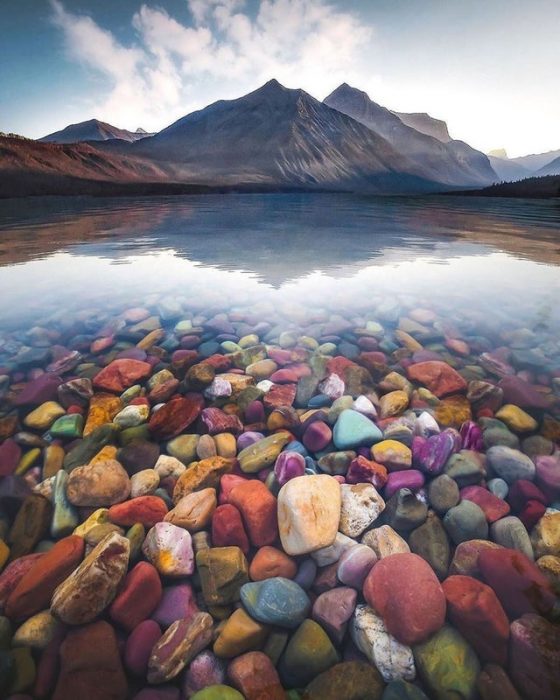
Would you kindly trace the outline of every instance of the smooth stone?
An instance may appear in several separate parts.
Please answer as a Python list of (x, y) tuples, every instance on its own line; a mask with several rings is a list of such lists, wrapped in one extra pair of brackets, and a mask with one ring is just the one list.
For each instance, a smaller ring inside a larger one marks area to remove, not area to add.
[(382, 433), (376, 425), (364, 415), (351, 409), (345, 409), (339, 416), (334, 426), (333, 435), (333, 440), (336, 447), (340, 450), (354, 449), (363, 445), (368, 446), (383, 439)]
[(444, 466), (443, 472), (455, 480), (460, 488), (480, 483), (486, 477), (486, 455), (469, 450), (462, 450), (452, 455)]
[(66, 624), (81, 625), (92, 621), (112, 602), (128, 568), (130, 544), (126, 538), (114, 532), (108, 535), (88, 554), (80, 565), (58, 586), (54, 592), (51, 604), (51, 611), (55, 617)]
[(302, 622), (289, 641), (280, 663), (280, 674), (285, 685), (289, 687), (301, 687), (312, 681), (315, 677), (332, 667), (340, 661), (339, 656), (327, 634), (317, 622), (307, 619)]
[(460, 374), (445, 362), (432, 360), (411, 364), (407, 370), (408, 378), (413, 381), (421, 384), (426, 387), (439, 398), (450, 394), (464, 392), (467, 388), (467, 383)]
[(327, 547), (322, 548), (311, 553), (312, 560), (320, 567), (324, 567), (339, 561), (344, 552), (349, 548), (356, 545), (355, 539), (349, 537), (340, 532), (337, 532), (333, 543)]
[(342, 451), (330, 452), (321, 456), (318, 461), (318, 465), (321, 470), (322, 471), (332, 476), (341, 475), (346, 475), (352, 462), (356, 457), (356, 452), (349, 450)]
[(477, 689), (480, 696), (481, 700), (521, 700), (519, 695), (506, 672), (502, 667), (494, 664), (486, 664), (479, 675), (477, 681)]
[(238, 547), (231, 546), (229, 547), (214, 547), (198, 551), (196, 555), (196, 564), (202, 587), (203, 596), (207, 605), (226, 605), (240, 600), (240, 593), (249, 580), (248, 571), (248, 564), (244, 554)]
[(380, 700), (383, 689), (383, 683), (377, 670), (368, 663), (361, 661), (345, 661), (333, 666), (328, 670), (317, 676), (305, 689), (302, 700)]
[(416, 673), (412, 651), (410, 647), (400, 643), (389, 633), (383, 621), (372, 608), (364, 604), (359, 604), (356, 608), (350, 626), (351, 637), (357, 647), (377, 669), (386, 683), (395, 680), (414, 680)]
[(338, 563), (337, 575), (341, 583), (354, 588), (360, 591), (367, 575), (378, 559), (371, 548), (364, 544), (357, 544), (348, 548), (342, 555)]
[(109, 610), (109, 615), (112, 620), (129, 632), (133, 630), (136, 626), (149, 617), (160, 601), (162, 594), (162, 587), (158, 572), (150, 563), (141, 561), (137, 564), (126, 576), (120, 589)]
[(218, 636), (214, 643), (213, 650), (216, 656), (220, 658), (229, 659), (249, 651), (260, 649), (263, 645), (268, 634), (268, 628), (264, 625), (252, 619), (242, 608), (238, 608), (232, 614), (221, 628)]
[(28, 619), (16, 630), (12, 639), (12, 646), (17, 647), (21, 646), (43, 651), (47, 646), (53, 637), (58, 623), (51, 614), (48, 609), (36, 614)]
[(443, 519), (443, 524), (452, 541), (457, 545), (468, 540), (479, 539), (487, 539), (488, 535), (488, 525), (484, 513), (480, 507), (471, 501), (465, 500), (448, 510)]
[(405, 411), (409, 403), (409, 396), (407, 392), (403, 390), (397, 389), (382, 396), (379, 401), (380, 413), (381, 418), (387, 418), (399, 415)]
[(194, 695), (190, 696), (191, 700), (245, 700), (243, 695), (233, 688), (229, 686), (221, 684), (214, 684), (198, 691)]
[(153, 647), (160, 638), (162, 634), (160, 626), (154, 620), (144, 620), (137, 625), (126, 639), (123, 658), (126, 669), (133, 674), (140, 677), (145, 677), (148, 669), (148, 662)]
[(504, 422), (508, 427), (508, 428), (517, 433), (522, 433), (535, 431), (537, 429), (538, 425), (537, 421), (520, 407), (513, 404), (505, 404), (495, 414), (496, 418)]
[(428, 500), (430, 505), (439, 515), (443, 515), (449, 510), (458, 504), (460, 499), (459, 488), (456, 481), (446, 474), (440, 474), (428, 484)]
[[(382, 618), (390, 634), (403, 644), (412, 645), (422, 641), (441, 628), (444, 622), (446, 606), (444, 593), (436, 576), (431, 568), (422, 558), (415, 554), (395, 554), (380, 560), (369, 573), (365, 581), (363, 591), (366, 601)], [(418, 591), (422, 591), (421, 598), (417, 596)]]
[(116, 636), (112, 627), (106, 621), (98, 621), (69, 631), (60, 648), (60, 672), (52, 698), (56, 700), (67, 700), (71, 698), (88, 698), (88, 700), (125, 700), (129, 688), (122, 666)]
[(282, 551), (270, 546), (262, 546), (256, 553), (251, 562), (249, 569), (249, 573), (251, 580), (256, 581), (279, 576), (285, 578), (293, 579), (297, 572), (297, 565), (293, 559), (289, 557)]
[(128, 475), (119, 462), (115, 460), (107, 460), (79, 467), (74, 468), (69, 475), (66, 488), (68, 500), (75, 506), (85, 506), (92, 507), (109, 506), (126, 500), (130, 493), (130, 481)]
[(495, 446), (489, 448), (486, 453), (488, 464), (496, 475), (504, 479), (509, 485), (519, 479), (534, 480), (536, 471), (534, 464), (528, 456), (513, 448), (502, 446)]
[(148, 663), (147, 679), (149, 683), (158, 684), (166, 682), (176, 677), (200, 651), (210, 644), (212, 637), (213, 619), (207, 612), (196, 613), (190, 620), (183, 619), (178, 620), (171, 625), (153, 647)]
[(352, 588), (340, 586), (324, 592), (318, 596), (313, 604), (312, 613), (312, 618), (322, 626), (330, 637), (334, 644), (339, 645), (342, 641), (355, 608), (357, 599), (357, 591)]
[(192, 574), (194, 570), (194, 557), (191, 536), (189, 532), (168, 522), (157, 522), (148, 532), (141, 550), (148, 561), (153, 564), (160, 574), (164, 576), (174, 577), (187, 576)]
[(450, 457), (457, 452), (460, 446), (460, 439), (456, 431), (448, 429), (440, 433), (429, 437), (419, 445), (418, 449), (414, 449), (414, 464), (428, 474), (433, 475), (440, 474)]
[(509, 617), (515, 619), (526, 613), (535, 613), (546, 615), (552, 610), (556, 602), (554, 592), (547, 578), (537, 566), (532, 561), (519, 551), (511, 549), (501, 548), (497, 549), (486, 549), (480, 552), (478, 559), (478, 565), (484, 581), (493, 589)]
[(241, 587), (240, 593), (241, 601), (250, 616), (260, 622), (291, 629), (298, 627), (308, 614), (311, 606), (309, 599), (304, 590), (292, 580), (276, 577), (264, 581), (247, 583)]
[(398, 491), (405, 488), (414, 491), (421, 489), (425, 483), (425, 477), (421, 471), (414, 469), (409, 469), (402, 471), (398, 471), (389, 473), (384, 492), (385, 498), (389, 499)]
[(50, 531), (53, 538), (58, 539), (70, 535), (77, 526), (79, 522), (79, 518), (77, 510), (69, 501), (67, 497), (67, 488), (68, 474), (63, 470), (59, 470), (54, 478), (53, 491), (53, 503), (54, 507)]
[(505, 666), (508, 654), (509, 626), (509, 621), (494, 591), (488, 586), (474, 578), (466, 576), (451, 576), (443, 582), (443, 589), (446, 596), (448, 618), (473, 648), (482, 660)]
[(418, 686), (403, 680), (397, 680), (389, 683), (384, 690), (381, 700), (429, 700), (425, 694)]
[(490, 531), (491, 539), (498, 544), (504, 547), (517, 550), (523, 553), (530, 559), (534, 559), (534, 554), (531, 540), (527, 531), (520, 519), (514, 516), (508, 516), (497, 521), (491, 525)]
[(344, 534), (350, 537), (357, 538), (368, 528), (373, 524), (385, 508), (385, 503), (372, 484), (342, 484), (340, 488), (341, 500), (341, 508), (339, 524), (339, 530)]
[(187, 495), (178, 501), (174, 508), (165, 515), (164, 521), (169, 522), (185, 529), (192, 533), (206, 529), (212, 520), (212, 516), (217, 506), (216, 490), (212, 488), (207, 488)]
[[(276, 499), (260, 480), (248, 480), (241, 482), (232, 489), (229, 495), (229, 500), (240, 512), (251, 544), (257, 547), (274, 544), (278, 537), (278, 529), (280, 508)], [(295, 483), (293, 479), (290, 483)]]
[(461, 698), (465, 700), (473, 700), (476, 696), (476, 683), (480, 670), (480, 664), (474, 652), (459, 633), (447, 624), (439, 630), (429, 639), (413, 648), (414, 656), (419, 675), (425, 684), (432, 698), (436, 700), (448, 700), (453, 697)]
[(286, 432), (279, 432), (264, 438), (242, 450), (238, 455), (238, 459), (240, 467), (243, 472), (252, 474), (268, 467), (273, 466), (281, 451), (290, 440), (291, 438), (290, 434)]
[(490, 524), (508, 515), (510, 511), (510, 507), (508, 503), (494, 495), (487, 489), (480, 486), (469, 486), (462, 489), (460, 493), (462, 500), (468, 500), (477, 504), (483, 511), (487, 520)]
[(402, 553), (409, 553), (410, 549), (408, 543), (392, 528), (388, 525), (383, 525), (366, 532), (362, 537), (361, 542), (371, 548), (374, 552), (378, 560), (382, 559), (393, 554)]
[(509, 669), (509, 673), (515, 685), (525, 698), (537, 698), (541, 700), (555, 700), (558, 696), (558, 690), (560, 686), (560, 631), (557, 625), (552, 624), (540, 616), (532, 614), (526, 614), (511, 624), (511, 635)]
[(31, 553), (39, 542), (48, 532), (52, 517), (52, 506), (50, 502), (40, 495), (33, 494), (26, 497), (21, 504), (8, 535), (7, 541), (10, 546), (10, 556), (12, 561), (24, 555)]
[(130, 478), (130, 482), (131, 488), (130, 497), (134, 498), (153, 494), (159, 486), (160, 482), (160, 476), (155, 469), (146, 469), (135, 473)]
[(49, 401), (42, 404), (32, 411), (24, 418), (23, 422), (25, 426), (34, 430), (44, 431), (49, 429), (52, 424), (59, 418), (65, 414), (65, 409), (58, 403), (54, 401)]
[(557, 454), (549, 456), (545, 455), (540, 455), (535, 458), (536, 474), (536, 483), (539, 487), (548, 497), (551, 501), (556, 500), (560, 500), (560, 456)]
[(334, 542), (339, 525), (341, 506), (341, 491), (339, 483), (333, 477), (326, 475), (295, 477), (283, 486), (278, 495), (278, 527), (283, 548), (287, 554), (294, 556), (308, 553), (329, 546)]
[[(166, 443), (166, 448), (170, 456), (180, 461), (183, 465), (187, 465), (196, 460), (196, 447), (200, 436), (191, 434), (180, 435)], [(160, 476), (164, 476), (160, 472)]]
[(263, 652), (253, 651), (244, 654), (231, 661), (228, 667), (228, 676), (230, 681), (242, 694), (246, 700), (259, 700), (264, 697), (268, 700), (285, 700), (286, 696), (279, 679), (278, 674), (271, 661)]
[(409, 536), (409, 545), (412, 552), (422, 557), (433, 569), (440, 580), (444, 580), (447, 575), (450, 559), (450, 544), (445, 530), (441, 521), (433, 511), (429, 511), (426, 522), (411, 532)]
[[(82, 560), (84, 549), (84, 542), (80, 536), (70, 536), (61, 540), (42, 556), (33, 560), (29, 567), (15, 582), (5, 604), (5, 614), (12, 619), (19, 619), (28, 618), (48, 607), (51, 601), (52, 596), (58, 586), (63, 583)], [(8, 573), (7, 568), (4, 573)]]
[(236, 546), (240, 548), (246, 556), (249, 552), (250, 544), (243, 524), (241, 515), (238, 509), (234, 506), (230, 504), (224, 504), (217, 507), (213, 514), (211, 535), (213, 544), (217, 547)]
[(547, 555), (560, 556), (560, 512), (555, 512), (546, 512), (541, 518), (533, 529), (531, 535), (531, 541), (536, 559)]
[(508, 483), (498, 477), (497, 478), (491, 479), (487, 483), (487, 487), (489, 491), (499, 498), (506, 500), (508, 495), (509, 489)]
[(408, 446), (396, 440), (390, 439), (386, 439), (374, 445), (371, 449), (372, 458), (376, 462), (386, 466), (389, 470), (394, 471), (405, 469), (409, 469), (412, 465), (412, 451)]
[(389, 498), (386, 504), (383, 520), (395, 530), (400, 533), (406, 534), (407, 533), (424, 523), (427, 517), (428, 509), (426, 503), (421, 500), (409, 489), (405, 488), (401, 488)]
[(190, 619), (199, 609), (197, 605), (195, 593), (190, 583), (186, 582), (163, 587), (161, 598), (158, 605), (151, 614), (151, 618), (163, 628), (167, 628), (174, 622), (179, 619)]
[(285, 450), (279, 454), (274, 466), (274, 472), (277, 481), (281, 488), (291, 479), (304, 475), (305, 469), (305, 460), (302, 455), (294, 451)]
[[(204, 697), (203, 692), (213, 687), (226, 688), (220, 684), (224, 682), (226, 677), (226, 662), (217, 658), (212, 652), (205, 650), (198, 654), (191, 662), (187, 668), (183, 677), (182, 684), (182, 691), (185, 698), (191, 698), (197, 695)], [(226, 700), (231, 696), (225, 691), (223, 695), (208, 695), (209, 700), (221, 700), (222, 697)], [(232, 692), (237, 693), (233, 688), (229, 688)]]
[(449, 569), (449, 575), (465, 575), (480, 579), (482, 579), (482, 574), (478, 566), (478, 559), (481, 551), (488, 549), (499, 549), (500, 545), (487, 540), (475, 540), (477, 539), (464, 542), (458, 545), (455, 550)]
[(113, 418), (113, 422), (118, 425), (123, 429), (139, 426), (147, 421), (149, 416), (149, 408), (145, 405), (129, 405), (124, 408)]

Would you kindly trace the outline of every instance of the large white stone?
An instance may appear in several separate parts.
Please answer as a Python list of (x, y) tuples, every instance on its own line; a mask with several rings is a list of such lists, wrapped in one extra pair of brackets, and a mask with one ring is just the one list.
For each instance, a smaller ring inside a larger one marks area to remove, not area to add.
[(366, 604), (359, 604), (356, 608), (350, 624), (350, 631), (352, 639), (360, 651), (376, 666), (386, 683), (397, 680), (405, 680), (410, 681), (414, 679), (416, 675), (413, 653), (411, 648), (398, 642), (393, 636), (389, 634), (381, 618)]
[(283, 548), (287, 554), (294, 556), (309, 553), (331, 545), (335, 540), (339, 525), (341, 504), (340, 484), (332, 476), (324, 475), (307, 475), (291, 479), (281, 489), (278, 495), (278, 520), (279, 532)]
[(342, 533), (350, 537), (358, 537), (369, 527), (374, 523), (385, 507), (385, 502), (372, 484), (366, 483), (342, 484), (341, 489), (341, 512), (339, 528)]

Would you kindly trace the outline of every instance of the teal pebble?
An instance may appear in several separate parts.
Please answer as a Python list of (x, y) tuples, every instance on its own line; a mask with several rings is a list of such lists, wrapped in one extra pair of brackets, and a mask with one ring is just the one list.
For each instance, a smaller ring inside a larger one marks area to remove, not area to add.
[(240, 593), (241, 601), (250, 616), (263, 623), (292, 629), (298, 627), (307, 616), (311, 606), (310, 600), (304, 590), (296, 583), (288, 579), (280, 577), (275, 577), (263, 581), (246, 583), (241, 588)]
[(83, 432), (84, 422), (83, 416), (79, 414), (63, 415), (56, 420), (50, 429), (51, 436), (59, 438), (73, 439), (81, 437)]
[(352, 449), (361, 446), (369, 446), (383, 439), (383, 435), (380, 429), (370, 420), (362, 414), (351, 409), (345, 409), (340, 414), (335, 424), (333, 434), (333, 440), (337, 449), (341, 450)]
[(79, 517), (76, 509), (69, 501), (66, 494), (66, 483), (68, 479), (68, 473), (63, 470), (59, 470), (55, 476), (53, 491), (53, 498), (54, 508), (51, 526), (51, 536), (57, 539), (68, 535), (72, 533), (79, 523)]

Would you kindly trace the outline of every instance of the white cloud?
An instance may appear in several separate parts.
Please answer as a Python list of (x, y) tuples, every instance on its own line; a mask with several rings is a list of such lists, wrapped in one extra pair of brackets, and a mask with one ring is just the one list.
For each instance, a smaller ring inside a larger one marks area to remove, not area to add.
[(162, 9), (143, 4), (130, 20), (137, 36), (133, 46), (125, 46), (108, 30), (97, 25), (91, 17), (68, 12), (60, 0), (51, 0), (54, 23), (62, 30), (69, 56), (107, 78), (109, 86), (104, 100), (95, 107), (95, 116), (131, 129), (141, 125), (148, 129), (160, 129), (180, 117), (217, 99), (240, 96), (274, 77), (291, 87), (301, 87), (321, 98), (342, 81), (371, 82), (371, 73), (363, 62), (362, 53), (372, 38), (371, 28), (363, 26), (356, 15), (336, 8), (327, 0), (260, 0), (256, 14), (250, 13), (244, 0), (186, 0), (193, 20), (191, 25), (182, 24)]

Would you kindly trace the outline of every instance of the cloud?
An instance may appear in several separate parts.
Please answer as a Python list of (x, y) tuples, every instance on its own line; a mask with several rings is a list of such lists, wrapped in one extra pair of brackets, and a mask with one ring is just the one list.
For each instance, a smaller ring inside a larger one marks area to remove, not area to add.
[(363, 25), (355, 14), (340, 9), (327, 0), (259, 0), (256, 11), (250, 11), (245, 0), (186, 0), (193, 22), (185, 25), (159, 7), (143, 4), (130, 20), (136, 38), (131, 46), (124, 46), (108, 29), (101, 27), (89, 16), (69, 12), (60, 0), (51, 0), (53, 22), (62, 31), (68, 56), (107, 79), (107, 92), (101, 103), (95, 105), (96, 115), (119, 126), (134, 128), (139, 125), (149, 129), (160, 129), (186, 113), (221, 98), (233, 98), (251, 90), (273, 77), (292, 87), (301, 87), (321, 98), (344, 80), (371, 81), (371, 73), (363, 61), (363, 51), (372, 39), (372, 29)]

